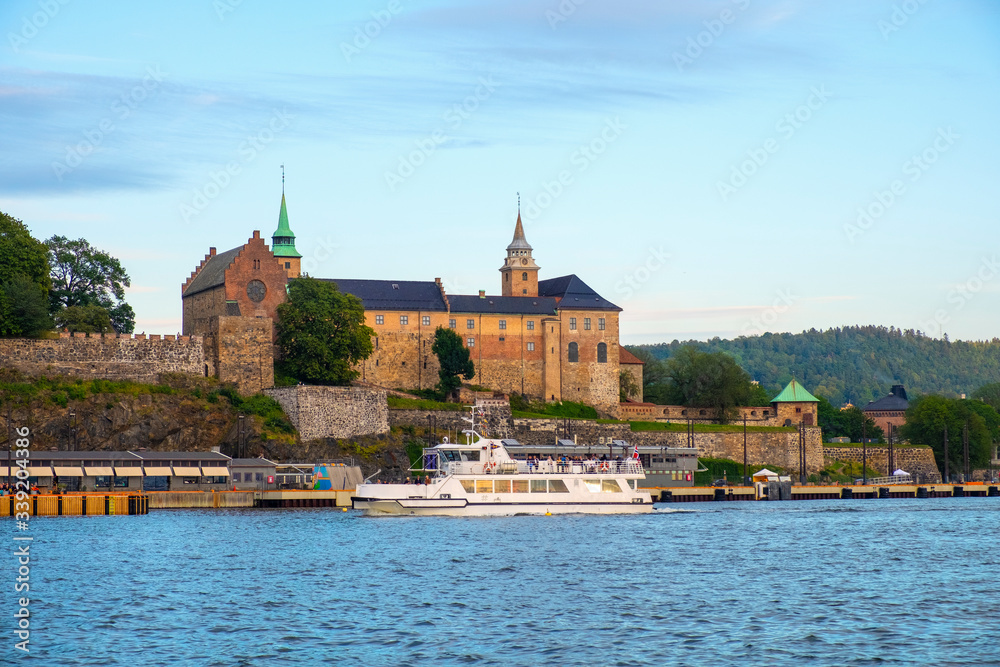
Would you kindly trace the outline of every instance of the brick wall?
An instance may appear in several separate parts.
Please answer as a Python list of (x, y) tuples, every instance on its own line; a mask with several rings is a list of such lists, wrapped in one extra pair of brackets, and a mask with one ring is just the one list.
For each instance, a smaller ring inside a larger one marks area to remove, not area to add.
[(77, 377), (156, 382), (160, 373), (173, 372), (203, 375), (205, 367), (203, 340), (197, 336), (128, 335), (124, 334), (94, 335), (87, 337), (79, 333), (74, 335), (64, 334), (58, 339), (48, 340), (18, 339), (0, 339), (0, 365), (16, 369), (30, 375), (57, 374)]
[(278, 401), (299, 432), (303, 441), (325, 438), (348, 438), (361, 435), (382, 434), (389, 430), (388, 409), (385, 390), (362, 387), (335, 387), (298, 385), (290, 387), (280, 387), (264, 390), (264, 393)]

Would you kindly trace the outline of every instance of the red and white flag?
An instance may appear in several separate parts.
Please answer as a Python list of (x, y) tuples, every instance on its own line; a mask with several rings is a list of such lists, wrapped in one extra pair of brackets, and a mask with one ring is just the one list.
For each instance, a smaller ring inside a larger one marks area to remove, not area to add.
[(640, 458), (639, 455), (639, 451), (638, 444), (636, 444), (634, 448), (633, 454), (631, 458), (637, 460)]

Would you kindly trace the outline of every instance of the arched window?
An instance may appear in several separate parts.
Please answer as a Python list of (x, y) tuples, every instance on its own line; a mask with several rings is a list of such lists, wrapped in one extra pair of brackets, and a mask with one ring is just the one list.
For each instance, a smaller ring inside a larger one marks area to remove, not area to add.
[(579, 360), (578, 344), (575, 342), (570, 342), (568, 348), (568, 362), (578, 362)]
[(606, 343), (598, 343), (597, 350), (597, 359), (598, 363), (607, 363), (607, 347)]
[(528, 280), (528, 276), (527, 272), (522, 272), (522, 281), (526, 281)]

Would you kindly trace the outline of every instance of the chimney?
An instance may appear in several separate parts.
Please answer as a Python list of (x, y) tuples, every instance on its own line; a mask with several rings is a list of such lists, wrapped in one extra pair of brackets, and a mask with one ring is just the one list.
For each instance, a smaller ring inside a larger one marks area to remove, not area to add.
[(485, 297), (485, 290), (479, 290), (479, 298), (484, 299)]
[(210, 251), (209, 255), (211, 256), (215, 256), (217, 254), (217, 250), (216, 247), (210, 247)]

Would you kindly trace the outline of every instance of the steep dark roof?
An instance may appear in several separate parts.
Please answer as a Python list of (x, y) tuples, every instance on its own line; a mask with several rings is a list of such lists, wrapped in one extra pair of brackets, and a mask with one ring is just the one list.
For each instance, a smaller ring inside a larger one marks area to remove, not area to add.
[(244, 246), (240, 246), (213, 256), (207, 261), (193, 281), (184, 291), (183, 296), (189, 296), (223, 284), (225, 271), (234, 260)]
[(335, 283), (342, 292), (354, 295), (360, 298), (366, 310), (405, 310), (446, 311), (447, 308), (438, 285), (430, 281), (406, 281), (347, 279), (324, 279), (325, 281)]
[(908, 407), (908, 402), (904, 389), (900, 392), (896, 392), (896, 387), (893, 387), (894, 393), (890, 393), (889, 395), (872, 402), (862, 408), (862, 412), (877, 411), (905, 411)]
[(486, 313), (507, 314), (554, 315), (557, 307), (556, 299), (549, 297), (498, 296), (456, 295), (449, 298), (452, 313)]
[(568, 275), (539, 282), (539, 297), (552, 297), (560, 299), (559, 308), (564, 309), (578, 309), (611, 310), (621, 311), (622, 309), (599, 295), (591, 288), (574, 274)]

